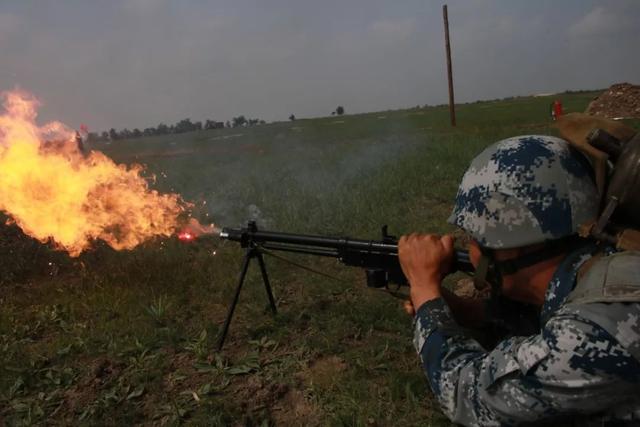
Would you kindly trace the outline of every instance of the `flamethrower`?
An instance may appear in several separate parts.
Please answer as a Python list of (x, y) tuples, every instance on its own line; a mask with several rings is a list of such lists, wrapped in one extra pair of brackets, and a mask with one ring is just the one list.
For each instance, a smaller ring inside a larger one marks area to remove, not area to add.
[[(253, 258), (258, 260), (264, 285), (272, 312), (276, 315), (277, 309), (269, 281), (263, 254), (272, 251), (280, 251), (336, 258), (345, 265), (363, 268), (366, 274), (367, 286), (374, 288), (384, 288), (391, 284), (404, 286), (408, 284), (399, 264), (398, 253), (398, 241), (396, 237), (388, 235), (386, 226), (382, 226), (382, 240), (365, 240), (346, 237), (332, 237), (286, 233), (258, 230), (256, 223), (252, 221), (244, 228), (222, 228), (219, 232), (219, 238), (237, 242), (246, 250), (234, 296), (229, 308), (217, 345), (218, 350), (222, 349), (244, 281), (250, 263)], [(456, 251), (451, 273), (458, 271), (467, 272), (474, 271), (467, 251)]]

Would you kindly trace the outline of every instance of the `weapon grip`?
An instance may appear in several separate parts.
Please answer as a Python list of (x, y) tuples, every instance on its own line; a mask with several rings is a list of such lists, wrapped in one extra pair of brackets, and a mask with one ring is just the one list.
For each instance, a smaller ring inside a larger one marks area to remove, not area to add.
[(382, 269), (366, 269), (366, 283), (368, 287), (375, 288), (382, 288), (387, 287), (389, 281), (388, 278), (388, 274), (386, 270)]

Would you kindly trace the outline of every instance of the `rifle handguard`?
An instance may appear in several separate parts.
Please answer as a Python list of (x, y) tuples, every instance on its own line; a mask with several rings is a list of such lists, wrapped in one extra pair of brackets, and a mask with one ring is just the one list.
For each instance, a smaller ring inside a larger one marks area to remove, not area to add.
[[(397, 239), (393, 236), (388, 235), (386, 225), (382, 229), (382, 240), (371, 240), (355, 239), (347, 237), (332, 237), (316, 235), (306, 235), (258, 230), (257, 225), (251, 220), (246, 228), (223, 228), (218, 235), (224, 239), (239, 242), (242, 247), (262, 247), (266, 249), (312, 255), (334, 257), (346, 265), (357, 267), (365, 269), (368, 287), (385, 287), (390, 283), (401, 285), (408, 284), (399, 264)], [(467, 251), (456, 250), (451, 273), (458, 271), (470, 272), (474, 270)]]

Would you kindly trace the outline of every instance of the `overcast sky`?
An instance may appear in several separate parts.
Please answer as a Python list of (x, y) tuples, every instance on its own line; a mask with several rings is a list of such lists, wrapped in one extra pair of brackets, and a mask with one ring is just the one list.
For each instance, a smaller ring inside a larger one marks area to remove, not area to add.
[[(0, 91), (18, 86), (33, 93), (43, 102), (42, 119), (60, 119), (74, 128), (85, 122), (91, 129), (144, 127), (176, 122), (181, 118), (226, 120), (240, 114), (270, 120), (285, 120), (292, 113), (299, 117), (326, 116), (340, 104), (351, 113), (447, 102), (441, 1), (423, 0), (223, 0), (215, 1), (193, 0), (84, 0), (18, 1), (0, 0)], [(450, 0), (449, 5), (456, 101), (467, 101), (572, 89), (601, 88), (622, 80), (640, 84), (640, 0), (582, 0), (546, 1)]]

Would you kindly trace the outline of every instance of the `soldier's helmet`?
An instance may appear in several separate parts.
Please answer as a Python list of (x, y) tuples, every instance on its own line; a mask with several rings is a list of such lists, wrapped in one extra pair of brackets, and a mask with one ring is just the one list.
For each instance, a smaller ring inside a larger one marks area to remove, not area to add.
[(494, 249), (514, 248), (557, 239), (576, 233), (581, 224), (597, 218), (599, 203), (599, 197), (588, 160), (563, 139), (547, 136), (530, 135), (510, 138), (498, 142), (488, 147), (474, 159), (463, 177), (456, 197), (454, 210), (448, 221), (467, 231), (481, 246)]

